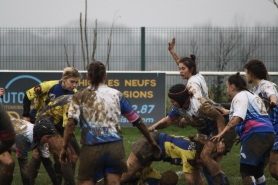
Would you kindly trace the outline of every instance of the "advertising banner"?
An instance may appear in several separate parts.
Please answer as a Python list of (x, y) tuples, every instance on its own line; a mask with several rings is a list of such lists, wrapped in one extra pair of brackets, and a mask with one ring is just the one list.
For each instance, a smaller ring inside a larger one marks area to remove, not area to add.
[[(141, 72), (108, 72), (106, 83), (109, 87), (114, 88), (122, 92), (133, 106), (133, 107), (146, 123), (147, 125), (151, 125), (164, 117), (166, 113), (165, 86), (165, 82), (166, 74), (162, 72)], [(10, 117), (21, 118), (23, 109), (23, 100), (26, 90), (27, 90), (39, 84), (44, 81), (61, 79), (62, 71), (1, 71), (0, 76), (1, 81), (0, 86), (4, 88), (6, 93), (0, 98), (0, 102), (4, 105)], [(78, 89), (80, 89), (88, 86), (88, 82), (86, 79), (86, 72), (81, 72), (82, 78), (79, 83)], [(132, 126), (125, 117), (121, 117), (121, 126)]]

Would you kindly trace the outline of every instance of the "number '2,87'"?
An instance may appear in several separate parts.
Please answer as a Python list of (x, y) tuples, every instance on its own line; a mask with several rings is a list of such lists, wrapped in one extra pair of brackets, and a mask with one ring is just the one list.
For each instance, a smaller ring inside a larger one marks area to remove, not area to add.
[(139, 106), (139, 110), (137, 105), (132, 105), (133, 109), (136, 111), (137, 111), (142, 114), (146, 113), (150, 114), (154, 108), (156, 106), (154, 105), (147, 105), (145, 104), (141, 106), (141, 109)]

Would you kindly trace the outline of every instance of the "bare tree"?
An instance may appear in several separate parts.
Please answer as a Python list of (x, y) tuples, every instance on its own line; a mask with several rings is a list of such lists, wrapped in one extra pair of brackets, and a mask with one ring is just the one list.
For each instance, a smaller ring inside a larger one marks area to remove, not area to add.
[(68, 59), (68, 55), (66, 45), (64, 43), (64, 48), (65, 52), (66, 62), (68, 66), (69, 68), (70, 66)]
[[(236, 55), (236, 51), (234, 50), (237, 43), (239, 42), (240, 38), (236, 33), (231, 33), (229, 37), (226, 40), (225, 38), (222, 32), (223, 31), (220, 31), (215, 53), (212, 53), (213, 58), (215, 59), (216, 65), (216, 70), (219, 71), (225, 71), (227, 67), (228, 62), (232, 61), (233, 59)], [(217, 76), (215, 82), (213, 85), (211, 90), (214, 95), (214, 100), (217, 102), (221, 103), (223, 100), (223, 95), (224, 97), (223, 90), (224, 76)]]
[[(69, 62), (68, 54), (66, 45), (64, 44), (65, 57), (67, 65), (69, 68), (71, 66)], [(75, 63), (74, 59), (75, 55), (75, 45), (73, 45), (72, 58), (72, 65), (73, 63), (72, 67), (76, 66), (74, 65)]]
[(85, 25), (84, 29), (85, 35), (86, 49), (87, 64), (88, 66), (89, 62), (88, 47), (88, 43), (87, 30), (87, 0), (85, 0)]
[(197, 44), (197, 40), (194, 38), (193, 37), (190, 41), (190, 50), (192, 54), (193, 54), (197, 57), (199, 55), (198, 50), (199, 52), (199, 48)]
[[(84, 45), (83, 36), (82, 13), (80, 13), (80, 29), (81, 43), (82, 55), (83, 59), (84, 69), (86, 69), (86, 67), (89, 63), (90, 62), (89, 53), (88, 37), (87, 28), (87, 0), (85, 0), (85, 20), (84, 31), (85, 43)], [(95, 22), (96, 27), (94, 29), (94, 35), (93, 48), (91, 61), (95, 61), (96, 44), (97, 40), (97, 19)], [(84, 47), (85, 44), (85, 49)], [(85, 51), (86, 48), (86, 53)]]
[(93, 46), (92, 57), (92, 61), (95, 61), (95, 54), (96, 50), (97, 38), (97, 18), (95, 21), (94, 36)]
[(244, 65), (256, 50), (259, 46), (258, 42), (259, 40), (259, 36), (254, 37), (256, 38), (252, 38), (247, 47), (245, 47), (243, 46), (241, 50), (240, 61), (240, 66), (238, 66), (238, 69), (239, 71), (242, 70)]
[[(88, 43), (87, 24), (87, 0), (85, 0), (85, 25), (84, 30), (85, 40), (86, 54), (85, 54), (83, 37), (82, 20), (82, 13), (80, 13), (80, 28), (81, 42), (83, 61), (84, 65), (84, 69), (86, 69), (86, 65), (88, 65), (90, 60), (89, 58), (88, 47)], [(109, 70), (109, 63), (111, 48), (112, 33), (113, 31), (114, 25), (116, 21), (120, 16), (116, 16), (117, 11), (116, 11), (113, 19), (108, 40), (107, 53), (107, 58), (106, 62), (107, 70)], [(91, 61), (95, 61), (95, 54), (97, 46), (97, 20), (95, 22), (94, 35), (93, 48)]]
[(86, 69), (85, 53), (84, 48), (83, 36), (82, 23), (82, 13), (80, 13), (80, 29), (81, 43), (82, 55), (83, 59), (84, 69)]
[(275, 1), (277, 0), (268, 0), (272, 3), (278, 8), (278, 2)]
[(118, 18), (120, 18), (120, 16), (116, 16), (117, 11), (116, 11), (113, 18), (112, 25), (110, 29), (110, 32), (107, 45), (107, 55), (106, 66), (108, 71), (109, 69), (109, 63), (111, 48), (112, 34), (114, 26), (115, 23)]
[(75, 55), (75, 45), (73, 45), (73, 59), (72, 64), (73, 62), (73, 68), (75, 65), (74, 66), (75, 63), (74, 59)]

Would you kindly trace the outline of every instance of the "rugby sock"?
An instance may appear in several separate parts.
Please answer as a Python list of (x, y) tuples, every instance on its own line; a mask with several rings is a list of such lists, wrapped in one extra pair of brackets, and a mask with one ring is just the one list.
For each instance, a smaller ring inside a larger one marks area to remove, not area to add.
[(51, 180), (54, 185), (58, 185), (58, 182), (56, 176), (55, 171), (53, 167), (52, 162), (50, 159), (51, 158), (47, 158), (41, 157), (42, 162)]
[(256, 185), (266, 185), (266, 179), (264, 175), (256, 179)]
[(223, 179), (224, 179), (225, 185), (230, 185), (230, 183), (228, 177), (222, 172), (221, 171), (222, 175)]
[(219, 173), (219, 174), (213, 177), (212, 177), (215, 183), (213, 184), (218, 185), (230, 185), (230, 183), (226, 175), (222, 172)]
[[(256, 181), (254, 177), (255, 176), (248, 176), (251, 178), (252, 184), (252, 185), (256, 185)], [(250, 183), (249, 181), (251, 180), (247, 178), (248, 180), (247, 181)], [(244, 185), (244, 181), (243, 179), (243, 183)], [(247, 175), (246, 177), (248, 177)], [(246, 178), (244, 179), (246, 180)]]
[(252, 185), (256, 185), (256, 181), (254, 177), (255, 176), (250, 176), (252, 180)]
[(213, 178), (212, 177), (207, 170), (206, 167), (202, 166), (201, 170), (206, 179), (208, 183), (208, 185), (214, 185), (215, 184)]

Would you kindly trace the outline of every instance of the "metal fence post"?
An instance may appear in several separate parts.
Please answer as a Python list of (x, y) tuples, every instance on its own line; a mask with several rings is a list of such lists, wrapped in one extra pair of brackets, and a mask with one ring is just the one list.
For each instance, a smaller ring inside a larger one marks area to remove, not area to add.
[(145, 71), (145, 27), (141, 27), (141, 71)]

